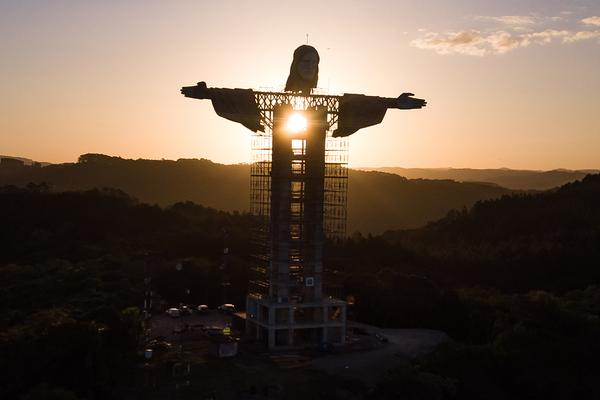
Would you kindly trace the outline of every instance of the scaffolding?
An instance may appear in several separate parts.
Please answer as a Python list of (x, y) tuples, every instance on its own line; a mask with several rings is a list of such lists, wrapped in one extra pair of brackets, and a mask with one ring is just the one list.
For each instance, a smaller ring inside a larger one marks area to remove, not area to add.
[[(331, 133), (337, 122), (338, 102), (339, 97), (322, 95), (298, 96), (289, 93), (255, 92), (256, 99), (266, 131), (255, 133), (252, 138), (250, 198), (251, 210), (262, 222), (253, 237), (255, 252), (252, 278), (249, 287), (249, 295), (258, 298), (284, 298), (285, 302), (299, 303), (321, 299), (322, 286), (322, 251), (324, 236), (331, 239), (342, 239), (346, 233), (348, 173), (348, 140), (344, 138), (332, 138)], [(324, 150), (312, 150), (323, 162), (313, 161), (315, 157), (306, 147), (316, 140), (299, 137), (291, 139), (291, 155), (273, 171), (273, 131), (277, 129), (277, 115), (283, 113), (284, 108), (290, 111), (308, 113), (312, 119), (321, 121), (319, 128), (324, 134)], [(284, 191), (283, 197), (271, 193), (274, 187)], [(285, 268), (277, 267), (277, 263), (284, 264)], [(274, 206), (277, 214), (272, 217)], [(279, 183), (273, 179), (285, 180)]]

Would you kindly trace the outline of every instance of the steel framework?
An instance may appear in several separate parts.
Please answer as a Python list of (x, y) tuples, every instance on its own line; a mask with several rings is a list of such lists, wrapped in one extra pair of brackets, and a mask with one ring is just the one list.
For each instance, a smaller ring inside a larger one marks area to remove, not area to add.
[[(347, 166), (348, 158), (348, 140), (344, 138), (332, 138), (331, 133), (337, 122), (339, 97), (326, 95), (297, 96), (289, 93), (269, 92), (254, 92), (265, 131), (256, 133), (252, 136), (251, 177), (250, 194), (251, 212), (262, 219), (261, 227), (254, 236), (255, 259), (253, 268), (255, 277), (250, 281), (249, 295), (262, 298), (279, 292), (278, 287), (285, 286), (289, 292), (289, 301), (300, 302), (316, 296), (307, 296), (307, 274), (318, 282), (322, 281), (322, 271), (306, 265), (314, 263), (313, 256), (306, 254), (310, 242), (321, 240), (317, 245), (322, 249), (322, 239), (310, 238), (306, 231), (307, 224), (316, 223), (310, 220), (316, 219), (325, 236), (332, 239), (339, 239), (346, 235), (346, 214), (348, 178)], [(281, 271), (274, 267), (273, 253), (275, 236), (271, 222), (273, 175), (273, 131), (275, 123), (275, 111), (283, 105), (288, 106), (295, 111), (320, 110), (326, 114), (326, 127), (325, 148), (323, 172), (322, 195), (315, 206), (320, 210), (320, 216), (310, 215), (310, 203), (307, 199), (306, 189), (307, 179), (307, 152), (305, 140), (292, 140), (292, 148), (289, 209), (289, 269)], [(320, 298), (321, 294), (317, 293), (316, 297)]]

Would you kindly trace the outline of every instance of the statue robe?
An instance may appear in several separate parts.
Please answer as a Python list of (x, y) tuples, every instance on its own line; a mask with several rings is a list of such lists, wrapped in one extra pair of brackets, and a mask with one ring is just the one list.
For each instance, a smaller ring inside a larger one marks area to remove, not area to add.
[[(188, 97), (199, 98), (209, 98), (217, 115), (229, 120), (236, 122), (255, 132), (264, 131), (264, 127), (261, 123), (261, 118), (254, 92), (250, 89), (207, 88), (205, 86), (183, 88), (182, 92)], [(357, 94), (345, 94), (339, 97), (339, 104), (337, 128), (333, 133), (333, 137), (343, 137), (348, 136), (363, 128), (381, 123), (390, 104), (393, 99)]]

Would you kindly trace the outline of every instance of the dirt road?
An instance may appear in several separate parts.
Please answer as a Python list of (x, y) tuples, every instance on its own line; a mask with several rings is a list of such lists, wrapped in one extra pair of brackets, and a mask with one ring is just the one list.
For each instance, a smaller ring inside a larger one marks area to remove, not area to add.
[[(333, 354), (313, 359), (312, 368), (340, 377), (359, 380), (368, 385), (374, 385), (383, 379), (388, 370), (407, 363), (411, 359), (431, 351), (439, 344), (450, 339), (444, 332), (425, 329), (382, 329), (362, 324), (353, 324), (370, 333), (367, 337), (355, 337), (354, 340), (361, 341), (366, 341), (365, 347), (370, 349), (340, 354)], [(375, 332), (387, 338), (388, 342), (382, 342), (375, 338)]]

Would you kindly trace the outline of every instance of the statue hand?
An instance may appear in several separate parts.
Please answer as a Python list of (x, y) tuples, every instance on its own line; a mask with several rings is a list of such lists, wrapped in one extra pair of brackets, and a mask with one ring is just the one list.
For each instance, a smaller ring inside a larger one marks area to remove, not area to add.
[(411, 93), (404, 93), (398, 97), (396, 103), (396, 108), (401, 109), (418, 109), (426, 106), (427, 104), (426, 100), (412, 97), (415, 94)]
[(181, 93), (186, 97), (194, 98), (199, 99), (205, 99), (210, 98), (209, 91), (205, 82), (200, 82), (195, 86), (181, 87)]

